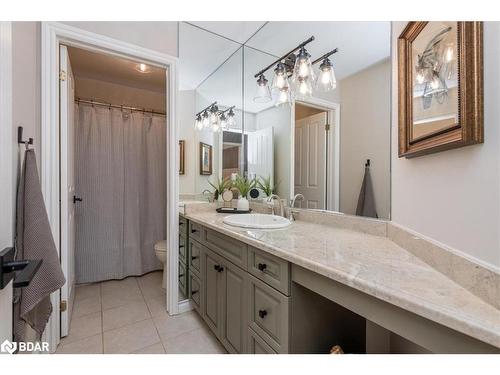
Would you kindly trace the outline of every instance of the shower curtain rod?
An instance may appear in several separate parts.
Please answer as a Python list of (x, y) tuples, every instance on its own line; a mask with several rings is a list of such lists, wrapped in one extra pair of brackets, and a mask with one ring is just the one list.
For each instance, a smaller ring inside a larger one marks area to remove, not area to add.
[(75, 101), (77, 104), (82, 103), (100, 106), (111, 108), (115, 108), (123, 110), (127, 110), (154, 114), (166, 116), (166, 112), (162, 111), (150, 110), (148, 110), (144, 108), (133, 107), (121, 105), (118, 105), (96, 101), (89, 99), (76, 98)]

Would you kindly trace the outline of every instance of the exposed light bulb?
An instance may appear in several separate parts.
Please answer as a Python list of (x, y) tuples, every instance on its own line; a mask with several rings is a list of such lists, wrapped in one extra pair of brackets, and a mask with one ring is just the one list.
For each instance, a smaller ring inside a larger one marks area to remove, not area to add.
[(287, 73), (285, 65), (281, 62), (279, 62), (274, 70), (275, 74), (272, 87), (274, 88), (272, 89), (277, 89), (281, 90), (289, 86), (288, 84), (288, 80)]
[(295, 79), (301, 79), (308, 78), (314, 81), (314, 71), (313, 71), (309, 53), (308, 53), (304, 47), (302, 47), (299, 52), (296, 58), (294, 69)]
[(332, 90), (336, 88), (336, 78), (334, 72), (333, 67), (329, 59), (325, 58), (320, 66), (320, 74), (316, 83), (316, 88), (322, 91), (327, 91)]

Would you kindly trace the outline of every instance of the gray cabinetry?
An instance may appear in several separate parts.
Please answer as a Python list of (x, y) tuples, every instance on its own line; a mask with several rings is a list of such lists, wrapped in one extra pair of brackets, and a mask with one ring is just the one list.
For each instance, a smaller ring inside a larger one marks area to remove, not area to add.
[(204, 292), (202, 308), (202, 317), (213, 332), (220, 338), (222, 331), (221, 329), (223, 322), (222, 310), (224, 301), (223, 300), (223, 273), (224, 267), (222, 258), (208, 249), (203, 249), (202, 254), (202, 261), (203, 273), (202, 288)]

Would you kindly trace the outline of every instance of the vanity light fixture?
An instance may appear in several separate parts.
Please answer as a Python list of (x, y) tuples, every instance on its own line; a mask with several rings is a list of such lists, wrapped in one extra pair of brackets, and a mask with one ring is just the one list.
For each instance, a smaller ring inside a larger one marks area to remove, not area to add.
[(235, 114), (233, 110), (234, 106), (232, 107), (230, 107), (228, 111), (227, 120), (228, 127), (232, 127), (236, 125), (235, 116)]
[(205, 110), (202, 115), (202, 122), (203, 128), (205, 128), (209, 127), (210, 123), (208, 112)]
[(264, 74), (260, 74), (258, 79), (257, 82), (257, 86), (256, 93), (253, 100), (258, 103), (266, 103), (272, 100), (270, 89), (268, 85), (268, 81), (265, 77)]
[(195, 125), (195, 129), (197, 130), (201, 130), (203, 129), (203, 125), (202, 118), (200, 114), (197, 114), (196, 116)]
[(230, 107), (224, 110), (219, 110), (217, 103), (218, 102), (214, 102), (195, 114), (195, 129), (199, 131), (205, 129), (209, 129), (214, 132), (218, 132), (229, 129), (229, 127), (234, 126), (235, 122), (235, 115), (234, 110), (235, 106)]
[[(338, 47), (317, 59), (311, 62), (311, 56), (304, 46), (315, 40), (314, 35), (309, 38), (296, 47), (270, 64), (254, 75), (257, 80), (257, 91), (253, 101), (259, 103), (267, 103), (274, 97), (276, 106), (291, 102), (294, 98), (306, 98), (312, 96), (313, 92), (313, 84), (319, 91), (328, 91), (336, 88), (336, 79), (332, 63), (329, 58), (333, 54), (338, 52)], [(275, 66), (272, 87), (272, 96), (268, 84), (268, 80), (265, 78), (264, 73)], [(319, 78), (315, 81), (313, 65), (321, 61)]]

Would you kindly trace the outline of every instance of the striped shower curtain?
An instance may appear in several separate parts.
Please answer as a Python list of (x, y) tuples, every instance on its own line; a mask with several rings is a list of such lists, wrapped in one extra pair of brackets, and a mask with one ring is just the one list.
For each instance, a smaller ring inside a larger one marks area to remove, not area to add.
[(166, 122), (164, 117), (138, 112), (127, 112), (117, 109), (80, 104), (76, 105), (75, 141), (75, 183), (76, 195), (84, 199), (76, 204), (75, 214), (76, 232), (75, 264), (77, 284), (113, 279), (121, 279), (128, 276), (139, 275), (162, 268), (154, 253), (154, 244), (166, 237)]

